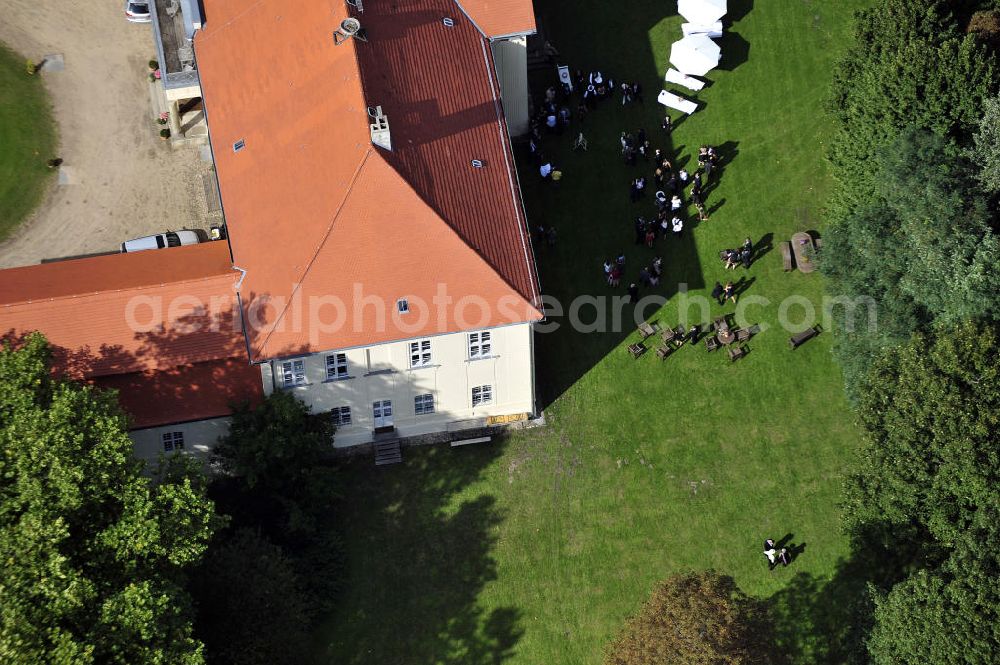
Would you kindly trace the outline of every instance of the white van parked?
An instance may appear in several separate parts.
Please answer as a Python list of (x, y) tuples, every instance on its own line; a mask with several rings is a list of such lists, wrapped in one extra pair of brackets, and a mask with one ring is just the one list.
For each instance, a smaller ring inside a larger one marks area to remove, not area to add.
[(183, 230), (179, 231), (169, 231), (165, 233), (142, 237), (126, 241), (121, 244), (121, 253), (129, 253), (146, 250), (197, 244), (201, 242), (201, 238), (197, 232), (190, 230)]

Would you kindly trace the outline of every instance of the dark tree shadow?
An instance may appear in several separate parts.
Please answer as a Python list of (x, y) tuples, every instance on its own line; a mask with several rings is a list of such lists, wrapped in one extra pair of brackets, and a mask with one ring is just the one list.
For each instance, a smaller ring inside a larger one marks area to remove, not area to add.
[(441, 663), (457, 665), (496, 665), (510, 658), (523, 633), (521, 610), (513, 607), (484, 608), (477, 599), (485, 584), (497, 578), (496, 563), (492, 555), (497, 527), (504, 518), (491, 495), (462, 500), (455, 498), (502, 454), (503, 441), (498, 439), (484, 446), (408, 448), (404, 452), (405, 464), (389, 468), (374, 468), (366, 456), (344, 462), (345, 485), (362, 490), (348, 499), (367, 508), (350, 511), (338, 530), (355, 536), (347, 539), (347, 567), (353, 581), (345, 586), (348, 594), (337, 602), (340, 609), (331, 616), (317, 649), (320, 662), (341, 664), (398, 663)]

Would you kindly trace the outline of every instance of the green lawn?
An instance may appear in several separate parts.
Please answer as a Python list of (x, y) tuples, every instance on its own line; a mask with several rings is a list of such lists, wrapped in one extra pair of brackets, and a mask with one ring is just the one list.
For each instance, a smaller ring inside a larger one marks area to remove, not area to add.
[[(742, 589), (772, 602), (787, 653), (797, 662), (841, 662), (846, 611), (862, 580), (845, 560), (849, 546), (839, 530), (840, 478), (858, 438), (830, 352), (831, 338), (826, 334), (791, 353), (787, 333), (776, 326), (779, 302), (796, 294), (819, 308), (822, 286), (819, 274), (783, 273), (777, 248), (753, 265), (746, 294), (767, 297), (772, 305), (750, 307), (747, 318), (773, 326), (751, 341), (748, 357), (733, 365), (721, 354), (686, 347), (662, 364), (651, 353), (635, 361), (623, 349), (636, 335), (630, 323), (623, 334), (581, 334), (565, 329), (538, 338), (538, 386), (547, 405), (545, 429), (516, 433), (487, 447), (408, 449), (405, 466), (375, 470), (367, 458), (346, 466), (344, 514), (350, 573), (338, 612), (317, 645), (332, 663), (595, 664), (624, 619), (644, 601), (654, 582), (682, 569), (711, 567), (734, 576)], [(831, 185), (822, 154), (831, 127), (822, 110), (833, 66), (848, 37), (851, 13), (864, 1), (729, 0), (735, 23), (722, 42), (724, 63), (698, 97), (706, 106), (677, 125), (671, 146), (659, 131), (658, 86), (681, 21), (666, 0), (633, 0), (614, 9), (600, 0), (536, 0), (536, 8), (563, 62), (582, 69), (599, 68), (644, 84), (646, 105), (622, 108), (617, 100), (603, 105), (583, 121), (590, 151), (571, 153), (568, 134), (543, 146), (566, 175), (558, 190), (539, 183), (529, 162), (522, 162), (522, 180), (530, 221), (558, 227), (558, 247), (538, 249), (544, 291), (567, 301), (579, 294), (611, 295), (601, 276), (601, 261), (624, 249), (632, 277), (655, 253), (633, 244), (632, 219), (653, 206), (628, 202), (628, 183), (641, 169), (626, 168), (619, 159), (618, 134), (644, 126), (656, 146), (690, 159), (702, 142), (720, 145), (727, 159), (719, 186), (708, 194), (713, 218), (658, 246), (668, 270), (661, 292), (672, 299), (649, 319), (677, 325), (677, 283), (703, 295), (724, 274), (718, 250), (772, 234), (775, 244), (797, 230), (821, 228), (822, 206)], [(788, 535), (807, 547), (791, 567), (769, 572), (759, 551), (763, 538)]]
[(53, 152), (56, 144), (55, 127), (52, 120), (48, 96), (41, 80), (41, 75), (32, 77), (26, 73), (26, 60), (0, 44), (0, 241), (7, 237), (41, 200), (51, 173), (45, 162), (55, 156)]

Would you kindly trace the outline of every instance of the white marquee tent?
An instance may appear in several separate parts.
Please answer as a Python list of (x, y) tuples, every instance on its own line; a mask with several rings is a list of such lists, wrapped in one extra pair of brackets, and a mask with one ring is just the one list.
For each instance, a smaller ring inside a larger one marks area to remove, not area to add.
[(678, 0), (678, 12), (691, 23), (702, 25), (711, 25), (725, 16), (727, 12), (727, 0)]
[(719, 64), (721, 57), (721, 48), (706, 35), (690, 35), (672, 44), (669, 60), (681, 73), (691, 76), (702, 76), (713, 69)]

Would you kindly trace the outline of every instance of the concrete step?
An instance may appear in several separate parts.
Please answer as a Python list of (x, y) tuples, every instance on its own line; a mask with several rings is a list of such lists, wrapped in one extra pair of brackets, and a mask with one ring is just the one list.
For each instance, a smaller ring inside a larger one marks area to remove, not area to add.
[(375, 463), (378, 466), (400, 463), (402, 459), (400, 443), (398, 439), (389, 441), (375, 442)]

